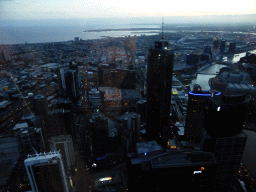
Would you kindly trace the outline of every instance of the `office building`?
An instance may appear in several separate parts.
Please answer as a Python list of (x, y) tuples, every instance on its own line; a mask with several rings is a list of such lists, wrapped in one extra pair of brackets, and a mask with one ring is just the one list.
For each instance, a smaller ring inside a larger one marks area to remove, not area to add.
[(223, 54), (225, 52), (226, 40), (221, 40), (220, 45), (220, 53)]
[(236, 42), (231, 42), (229, 45), (229, 51), (227, 52), (231, 53), (235, 53), (236, 47)]
[(67, 70), (65, 74), (66, 91), (68, 97), (71, 101), (75, 103), (75, 102), (77, 98), (76, 86), (75, 81), (75, 71), (73, 70)]
[(26, 128), (21, 129), (17, 132), (15, 134), (19, 139), (20, 144), (20, 148), (23, 154), (31, 154), (45, 151), (43, 136), (41, 129), (41, 128), (26, 127)]
[(111, 87), (115, 87), (121, 89), (135, 89), (136, 87), (137, 80), (136, 78), (136, 74), (135, 70), (121, 69), (110, 70), (110, 83)]
[(58, 80), (60, 89), (64, 89), (62, 90), (66, 91), (65, 74), (65, 69), (63, 68), (59, 68), (57, 71)]
[(17, 187), (18, 177), (23, 177), (20, 173), (20, 168), (22, 164), (20, 151), (20, 147), (19, 143), (18, 138), (11, 135), (0, 135), (0, 191), (16, 191)]
[(217, 163), (215, 176), (214, 177), (214, 191), (223, 191), (232, 192), (238, 177), (238, 172), (247, 140), (247, 136), (245, 133), (241, 132), (235, 135), (227, 137), (211, 138), (208, 133), (204, 130), (203, 142), (202, 146), (203, 151), (211, 152), (213, 153)]
[(108, 149), (107, 143), (109, 135), (108, 134), (108, 119), (101, 114), (99, 110), (95, 110), (90, 119), (88, 123), (88, 130), (89, 130), (91, 134), (92, 144), (92, 156), (97, 157), (101, 156), (107, 153)]
[[(208, 152), (187, 150), (168, 150), (164, 153), (159, 151), (158, 155), (156, 146), (148, 148), (145, 147), (148, 144), (144, 143), (144, 147), (143, 148), (139, 147), (137, 151), (142, 150), (140, 154), (136, 154), (129, 160), (128, 169), (129, 173), (128, 184), (128, 189), (132, 191), (167, 191), (173, 188), (178, 191), (186, 191), (192, 189), (196, 191), (212, 191), (213, 182), (215, 172), (216, 162), (214, 157), (212, 153)], [(147, 150), (151, 148), (151, 151)]]
[[(110, 75), (109, 68), (104, 66), (104, 64), (103, 64), (98, 68), (99, 72), (99, 86), (109, 86), (110, 84)], [(108, 65), (107, 63), (106, 65)]]
[(36, 116), (40, 116), (40, 115), (42, 116), (44, 121), (46, 120), (49, 109), (48, 110), (48, 105), (47, 98), (45, 96), (41, 95), (36, 95), (33, 99), (33, 108)]
[(48, 119), (44, 126), (43, 130), (43, 134), (46, 150), (46, 151), (50, 151), (50, 145), (49, 140), (52, 136), (53, 137), (61, 135), (72, 135), (72, 139), (75, 138), (74, 125), (73, 126), (72, 116), (70, 110), (58, 109), (50, 111), (49, 111), (48, 115)]
[[(75, 125), (74, 112), (74, 106), (72, 102), (72, 101), (67, 100), (63, 99), (60, 99), (56, 100), (52, 100), (50, 107), (49, 105), (50, 109), (51, 110), (58, 109), (62, 109), (62, 110), (64, 109), (65, 111), (69, 111), (71, 116), (71, 123), (74, 129), (74, 135), (75, 133), (73, 140), (74, 141), (75, 141), (78, 135), (78, 131), (74, 125)], [(73, 135), (72, 136), (73, 138)]]
[(204, 50), (204, 53), (209, 55), (211, 61), (212, 59), (212, 51), (210, 46), (206, 46)]
[(195, 65), (199, 64), (200, 59), (200, 55), (192, 54), (187, 54), (186, 57), (186, 64), (191, 65)]
[(209, 135), (214, 138), (217, 138), (227, 136), (233, 136), (242, 131), (245, 118), (245, 113), (251, 97), (250, 95), (242, 94), (238, 94), (234, 95), (221, 95), (221, 97), (209, 97), (207, 103), (207, 108), (205, 116), (204, 125), (204, 127)]
[(186, 117), (185, 129), (184, 136), (185, 140), (195, 143), (200, 143), (202, 130), (203, 128), (205, 113), (205, 111), (207, 103), (207, 98), (210, 97), (217, 97), (221, 95), (221, 93), (219, 92), (202, 91), (201, 86), (196, 84), (197, 85), (194, 85), (193, 91), (190, 91), (188, 95), (189, 95), (187, 108)]
[(59, 152), (50, 152), (48, 153), (43, 153), (31, 155), (28, 155), (28, 158), (24, 161), (26, 169), (32, 190), (34, 192), (43, 192), (47, 191), (56, 192), (68, 192), (69, 190), (66, 178), (65, 170), (64, 168), (63, 161)]
[(215, 39), (213, 43), (213, 47), (215, 50), (219, 49), (220, 44), (220, 40), (216, 39), (216, 41)]
[(140, 114), (141, 120), (141, 124), (142, 126), (145, 122), (146, 124), (147, 110), (147, 101), (145, 100), (141, 100), (137, 102), (136, 105), (136, 113)]
[(169, 47), (169, 43), (165, 41), (155, 42), (155, 48), (149, 50), (150, 53), (148, 58), (147, 79), (147, 100), (148, 106), (147, 113), (148, 111), (147, 118), (147, 127), (146, 134), (147, 140), (154, 140), (160, 137), (165, 137), (163, 134), (164, 128), (168, 127), (170, 110), (171, 94), (172, 83), (173, 69), (173, 63), (174, 55), (173, 51)]
[(71, 170), (71, 168), (75, 166), (75, 156), (73, 144), (72, 140), (72, 136), (70, 135), (59, 135), (61, 136), (51, 137), (49, 141), (50, 143), (50, 147), (51, 151), (60, 151), (60, 153), (62, 157), (63, 162), (65, 170), (67, 171)]
[(4, 61), (7, 63), (7, 62), (11, 62), (11, 58), (10, 53), (8, 50), (3, 50), (2, 53)]
[(139, 143), (140, 141), (140, 114), (136, 113), (126, 113), (118, 118), (118, 121), (120, 125), (121, 133), (121, 143), (122, 147), (126, 153), (130, 153), (136, 150), (136, 143)]
[(209, 98), (205, 117), (204, 130), (202, 136), (202, 148), (204, 151), (213, 152), (216, 160), (217, 165), (216, 170), (214, 190), (217, 191), (232, 191), (236, 181), (242, 157), (245, 147), (247, 139), (247, 135), (242, 132), (245, 117), (246, 107), (250, 100), (250, 95), (243, 95), (222, 95), (222, 97)]

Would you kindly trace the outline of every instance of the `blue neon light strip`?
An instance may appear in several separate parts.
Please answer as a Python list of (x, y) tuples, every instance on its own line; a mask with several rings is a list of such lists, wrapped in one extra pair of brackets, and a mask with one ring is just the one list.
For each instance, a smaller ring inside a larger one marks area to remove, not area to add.
[(96, 160), (100, 160), (105, 158), (107, 157), (104, 157), (100, 158), (96, 159)]
[[(189, 94), (191, 95), (198, 96), (202, 96), (211, 97), (212, 95), (213, 94), (207, 93), (195, 93), (192, 91), (190, 91)], [(218, 92), (214, 94), (216, 96), (222, 95), (221, 94), (221, 92)]]

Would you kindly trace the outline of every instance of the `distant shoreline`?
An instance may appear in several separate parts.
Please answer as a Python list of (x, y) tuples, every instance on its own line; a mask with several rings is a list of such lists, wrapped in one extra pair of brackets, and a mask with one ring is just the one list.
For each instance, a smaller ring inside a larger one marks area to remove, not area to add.
[(125, 28), (121, 29), (102, 29), (90, 30), (86, 30), (82, 32), (97, 32), (112, 31), (133, 31), (148, 30), (160, 30), (160, 28)]

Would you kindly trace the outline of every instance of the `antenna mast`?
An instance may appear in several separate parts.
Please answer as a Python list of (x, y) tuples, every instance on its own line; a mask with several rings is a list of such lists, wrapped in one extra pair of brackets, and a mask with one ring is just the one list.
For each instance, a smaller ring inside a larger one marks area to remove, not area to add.
[(164, 28), (163, 30), (164, 26), (164, 18), (162, 18), (162, 39), (164, 39)]

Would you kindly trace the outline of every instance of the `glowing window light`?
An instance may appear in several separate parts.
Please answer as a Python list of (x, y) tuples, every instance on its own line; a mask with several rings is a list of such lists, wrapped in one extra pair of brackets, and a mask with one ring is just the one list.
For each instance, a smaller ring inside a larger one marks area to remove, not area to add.
[[(190, 91), (189, 93), (190, 95), (199, 96), (203, 96), (210, 97), (213, 95), (211, 93), (195, 93), (192, 91)], [(214, 94), (216, 96), (222, 95), (221, 94), (221, 92), (218, 92)]]
[(203, 173), (202, 172), (202, 171), (194, 171), (193, 174)]
[(96, 159), (97, 160), (105, 159), (107, 157), (104, 157)]
[(103, 177), (105, 178), (100, 178), (99, 181), (108, 181), (114, 179), (111, 177)]
[(205, 167), (201, 167), (200, 169), (201, 171), (205, 170)]

